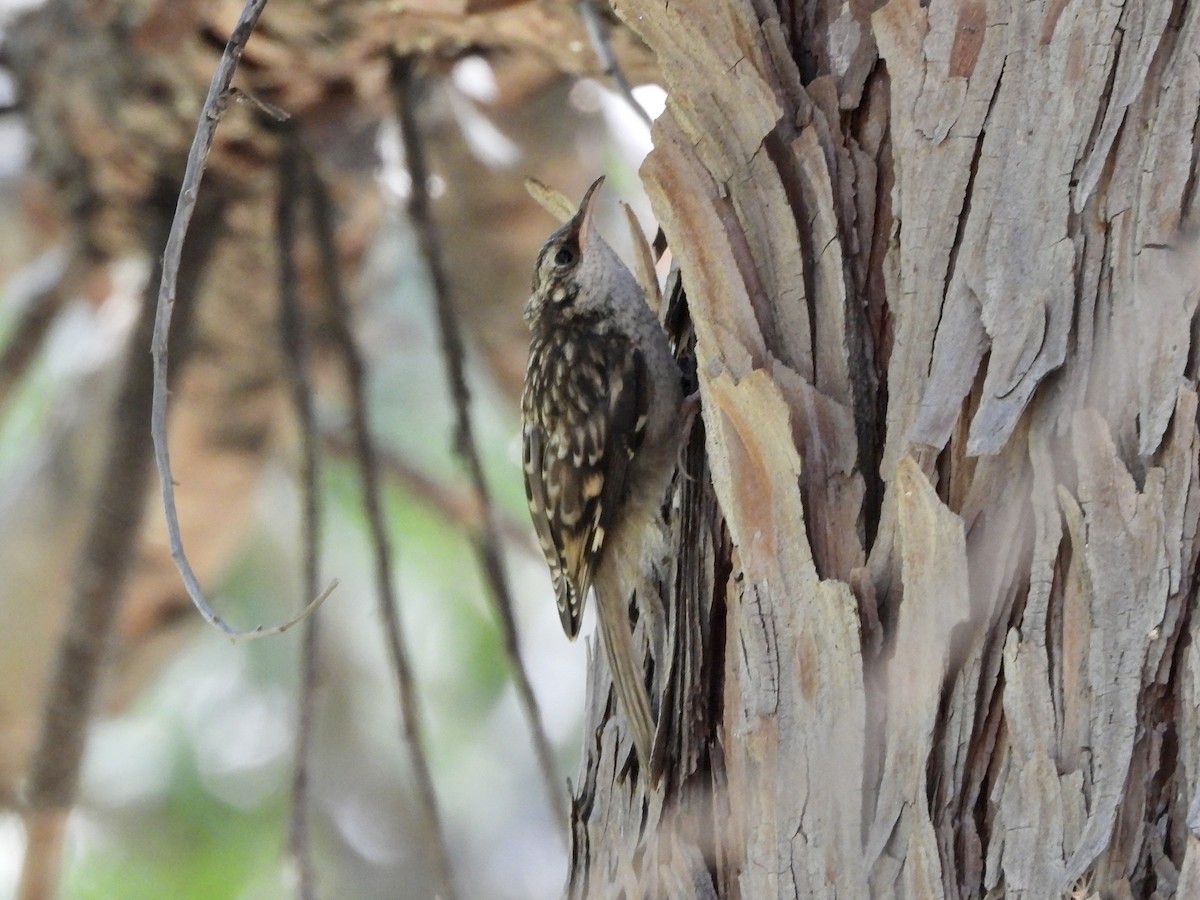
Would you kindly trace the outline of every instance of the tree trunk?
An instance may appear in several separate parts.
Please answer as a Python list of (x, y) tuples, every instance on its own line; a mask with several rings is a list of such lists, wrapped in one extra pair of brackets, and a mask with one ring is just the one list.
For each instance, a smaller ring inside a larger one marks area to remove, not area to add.
[(670, 757), (661, 789), (649, 789), (618, 724), (596, 653), (584, 764), (573, 812), (572, 895), (781, 897), (1200, 896), (1200, 738), (1193, 612), (1200, 512), (1195, 345), (1198, 251), (1186, 234), (1195, 203), (1196, 111), (1200, 104), (1200, 2), (920, 0), (771, 2), (671, 3), (618, 0), (615, 10), (654, 52), (670, 95), (642, 176), (683, 277), (702, 399), (707, 475), (680, 482), (676, 524), (696, 568), (679, 563), (666, 585), (673, 628), (658, 747)]

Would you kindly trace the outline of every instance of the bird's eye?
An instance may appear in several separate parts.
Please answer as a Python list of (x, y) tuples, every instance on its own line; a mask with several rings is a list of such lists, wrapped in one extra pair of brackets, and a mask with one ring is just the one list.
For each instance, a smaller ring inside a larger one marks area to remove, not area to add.
[(559, 248), (555, 254), (553, 260), (556, 267), (564, 268), (571, 265), (575, 262), (577, 257), (576, 252), (572, 247), (565, 245)]

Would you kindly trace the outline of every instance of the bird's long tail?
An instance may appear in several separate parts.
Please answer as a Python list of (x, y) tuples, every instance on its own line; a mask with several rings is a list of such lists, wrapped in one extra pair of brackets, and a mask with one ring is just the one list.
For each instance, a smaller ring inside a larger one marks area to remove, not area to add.
[(614, 686), (636, 749), (642, 770), (648, 773), (655, 731), (655, 725), (643, 676), (643, 670), (635, 650), (626, 597), (608, 579), (602, 578), (595, 583), (598, 617), (605, 651)]

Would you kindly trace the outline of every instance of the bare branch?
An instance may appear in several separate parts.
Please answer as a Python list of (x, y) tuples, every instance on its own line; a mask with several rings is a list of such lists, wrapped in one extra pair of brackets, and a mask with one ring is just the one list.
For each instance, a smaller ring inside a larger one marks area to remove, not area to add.
[(244, 631), (235, 629), (217, 615), (206, 599), (184, 551), (175, 501), (167, 432), (168, 374), (168, 340), (177, 292), (180, 261), (189, 225), (195, 210), (198, 192), (216, 128), (230, 97), (230, 85), (242, 53), (267, 0), (247, 0), (216, 70), (205, 101), (189, 153), (175, 214), (165, 246), (152, 343), (154, 373), (151, 429), (171, 552), (190, 599), (205, 620), (234, 641), (268, 636), (281, 633), (311, 614), (328, 596), (336, 585), (336, 581), (295, 616), (281, 624)]
[[(314, 596), (319, 585), (321, 518), (318, 439), (307, 367), (308, 351), (295, 262), (297, 201), (301, 191), (299, 150), (294, 129), (288, 128), (281, 151), (277, 208), (280, 300), (280, 336), (287, 380), (291, 391), (301, 438), (301, 479), (303, 487), (303, 561), (302, 596)], [(319, 616), (311, 615), (304, 624), (301, 658), (300, 690), (292, 786), (292, 805), (288, 835), (288, 852), (297, 872), (297, 898), (311, 900), (317, 896), (309, 833), (309, 763), (319, 662), (318, 658)]]
[(575, 0), (575, 5), (601, 67), (621, 96), (648, 127), (653, 126), (653, 120), (645, 109), (633, 95), (632, 88), (621, 69), (612, 50), (608, 40), (607, 28), (601, 20), (593, 0)]
[(291, 114), (277, 105), (273, 104), (258, 96), (236, 87), (230, 87), (229, 96), (238, 102), (250, 105), (277, 123), (283, 123), (290, 120)]
[(498, 531), (494, 524), (488, 488), (472, 426), (469, 391), (466, 380), (464, 347), (452, 303), (428, 196), (428, 170), (416, 114), (418, 85), (412, 58), (395, 61), (393, 79), (406, 162), (412, 182), (408, 210), (434, 290), (446, 375), (454, 402), (456, 419), (455, 448), (464, 461), (476, 493), (483, 505), (485, 527), (471, 536), (501, 623), (504, 644), (519, 697), (527, 715), (535, 749), (552, 806), (565, 836), (568, 825), (568, 800), (521, 655), (511, 593), (505, 573)]
[[(110, 434), (89, 524), (75, 565), (67, 621), (50, 680), (36, 753), (32, 756), (25, 810), (28, 840), (23, 868), (21, 894), (23, 900), (54, 896), (66, 817), (75, 800), (88, 726), (119, 605), (135, 554), (150, 480), (151, 447), (147, 439), (152, 381), (144, 353), (154, 322), (153, 276), (147, 285), (141, 313), (128, 342), (120, 385), (112, 409)], [(192, 243), (180, 269), (186, 290), (194, 290), (218, 229), (208, 220), (200, 238)], [(160, 247), (166, 228), (166, 210), (162, 213), (162, 226), (147, 239), (147, 247)], [(189, 316), (184, 314), (172, 340), (176, 347), (186, 339)]]
[(379, 610), (398, 689), (403, 737), (411, 754), (414, 776), (428, 831), (427, 838), (440, 895), (451, 900), (457, 896), (454, 884), (437, 801), (423, 736), (415, 680), (399, 616), (394, 589), (391, 546), (382, 511), (377, 459), (368, 419), (365, 365), (351, 326), (351, 311), (342, 287), (334, 238), (333, 205), (323, 182), (309, 160), (307, 185), (312, 199), (314, 227), (319, 250), (322, 279), (332, 310), (330, 328), (345, 368), (351, 400), (352, 425), (362, 482), (363, 495), (374, 552)]

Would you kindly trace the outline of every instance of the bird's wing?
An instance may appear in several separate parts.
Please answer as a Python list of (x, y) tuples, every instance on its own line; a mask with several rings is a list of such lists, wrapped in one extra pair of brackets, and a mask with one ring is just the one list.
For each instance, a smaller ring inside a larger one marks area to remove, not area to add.
[(539, 396), (558, 398), (553, 409), (534, 409), (527, 392), (523, 436), (525, 485), (535, 527), (554, 581), (560, 617), (566, 634), (573, 639), (578, 633), (584, 602), (616, 513), (624, 501), (629, 467), (643, 441), (650, 396), (644, 357), (626, 341), (607, 334), (602, 339), (576, 345), (578, 358), (573, 365), (557, 367), (561, 380)]

